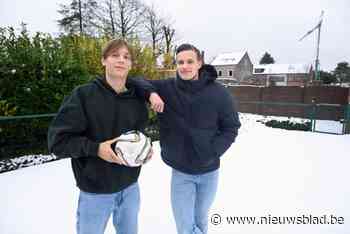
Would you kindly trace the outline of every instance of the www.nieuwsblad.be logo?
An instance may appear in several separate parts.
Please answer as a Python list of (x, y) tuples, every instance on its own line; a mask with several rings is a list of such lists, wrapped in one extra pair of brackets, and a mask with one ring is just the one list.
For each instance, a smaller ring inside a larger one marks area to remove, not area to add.
[(219, 225), (224, 222), (228, 224), (237, 224), (237, 225), (241, 224), (260, 225), (280, 224), (284, 225), (285, 224), (308, 225), (333, 224), (344, 224), (344, 217), (340, 217), (333, 215), (324, 215), (320, 216), (306, 215), (305, 214), (298, 216), (275, 216), (271, 215), (263, 216), (222, 216), (218, 214), (213, 214), (211, 217), (211, 223), (214, 225)]

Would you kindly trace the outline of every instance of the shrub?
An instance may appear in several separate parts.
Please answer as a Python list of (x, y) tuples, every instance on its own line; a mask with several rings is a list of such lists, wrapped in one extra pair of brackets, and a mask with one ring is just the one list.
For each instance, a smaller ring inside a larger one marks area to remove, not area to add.
[[(24, 24), (18, 34), (12, 27), (0, 28), (0, 116), (11, 116), (53, 113), (57, 112), (65, 96), (69, 95), (73, 88), (92, 79), (97, 75), (104, 73), (101, 63), (101, 48), (110, 38), (95, 38), (87, 36), (63, 35), (55, 38), (48, 34), (38, 32), (31, 37)], [(25, 154), (47, 153), (46, 144), (46, 132), (51, 118), (45, 119), (35, 119), (4, 121), (0, 121), (0, 158), (18, 156)], [(132, 48), (136, 60), (129, 75), (142, 75), (151, 79), (158, 79), (159, 75), (151, 48), (142, 45), (136, 38), (129, 42)], [(158, 139), (157, 126), (154, 124), (148, 129), (153, 139)], [(152, 116), (154, 123), (156, 120), (156, 115)]]
[[(0, 29), (0, 99), (5, 100), (8, 105), (16, 109), (16, 115), (23, 115), (45, 113), (56, 112), (65, 95), (66, 95), (76, 86), (88, 80), (89, 76), (85, 63), (81, 61), (83, 56), (82, 49), (72, 43), (68, 43), (66, 38), (53, 39), (49, 34), (38, 33), (30, 39), (28, 31), (24, 28), (18, 36), (12, 27)], [(7, 115), (13, 115), (8, 113)]]
[(288, 120), (283, 121), (271, 120), (266, 122), (265, 121), (265, 125), (269, 127), (275, 128), (279, 128), (289, 130), (296, 130), (307, 131), (311, 131), (311, 123), (310, 121), (305, 123), (298, 123), (292, 122)]
[(5, 159), (12, 158), (25, 155), (36, 154), (48, 154), (46, 139), (47, 139), (47, 131), (51, 118), (38, 119), (20, 119), (0, 121), (0, 160)]

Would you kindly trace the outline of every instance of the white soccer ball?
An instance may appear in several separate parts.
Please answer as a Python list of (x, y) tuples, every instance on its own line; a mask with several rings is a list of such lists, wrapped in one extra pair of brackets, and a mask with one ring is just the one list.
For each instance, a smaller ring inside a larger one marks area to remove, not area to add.
[(127, 166), (132, 167), (137, 167), (145, 163), (148, 155), (152, 149), (151, 140), (149, 137), (145, 136), (142, 132), (133, 130), (125, 133), (119, 136), (114, 144), (112, 144), (112, 148), (117, 155), (122, 159)]

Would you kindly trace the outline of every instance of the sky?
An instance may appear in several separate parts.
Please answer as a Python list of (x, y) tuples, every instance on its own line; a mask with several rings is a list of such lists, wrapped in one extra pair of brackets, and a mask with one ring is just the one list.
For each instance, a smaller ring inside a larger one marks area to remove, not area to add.
[[(350, 176), (348, 150), (350, 135), (336, 135), (297, 131), (291, 131), (266, 127), (262, 124), (257, 122), (262, 116), (241, 113), (242, 126), (236, 141), (222, 157), (217, 195), (209, 215), (211, 218), (214, 214), (222, 216), (222, 223), (218, 225), (209, 224), (209, 233), (222, 234), (249, 234), (253, 233), (266, 234), (342, 234), (350, 233), (350, 187), (347, 180)], [(0, 205), (1, 209), (0, 234), (52, 234), (75, 233), (75, 217), (79, 191), (76, 187), (69, 159), (57, 161), (0, 174)], [(170, 203), (170, 168), (163, 163), (160, 158), (159, 142), (155, 142), (154, 147), (155, 154), (150, 162), (143, 166), (139, 180), (141, 195), (141, 207), (139, 215), (139, 234), (161, 233), (176, 234)], [(303, 217), (325, 217), (335, 216), (342, 224), (229, 224), (225, 221), (227, 217), (263, 217), (276, 220), (280, 217)], [(110, 221), (105, 234), (115, 233)], [(321, 121), (322, 125), (329, 125), (328, 121)], [(288, 119), (272, 117), (274, 119)]]
[[(350, 24), (350, 0), (295, 0), (291, 1), (271, 0), (258, 1), (254, 0), (218, 0), (214, 1), (196, 0), (143, 0), (148, 4), (154, 4), (160, 15), (173, 19), (177, 35), (176, 44), (186, 43), (192, 43), (200, 49), (205, 51), (206, 62), (210, 62), (218, 53), (247, 51), (253, 63), (257, 63), (266, 51), (271, 54), (277, 63), (314, 63), (316, 56), (316, 45), (317, 37), (315, 32), (300, 42), (298, 41), (303, 35), (317, 24), (322, 10), (325, 12), (322, 26), (319, 57), (321, 69), (329, 71), (334, 69), (339, 62), (346, 61), (350, 63)], [(30, 31), (38, 31), (54, 33), (59, 32), (56, 21), (61, 17), (57, 12), (59, 3), (68, 4), (70, 0), (38, 0), (34, 1), (20, 0), (0, 0), (0, 26), (10, 26), (19, 27), (20, 22), (26, 22)]]

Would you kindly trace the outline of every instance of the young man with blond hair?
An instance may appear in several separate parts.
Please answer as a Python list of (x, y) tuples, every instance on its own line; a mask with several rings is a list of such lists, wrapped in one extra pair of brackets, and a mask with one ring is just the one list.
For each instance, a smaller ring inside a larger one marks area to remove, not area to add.
[(61, 158), (71, 158), (73, 172), (80, 192), (77, 213), (77, 234), (103, 234), (110, 216), (112, 215), (114, 227), (121, 234), (136, 234), (138, 227), (138, 215), (140, 204), (140, 196), (138, 182), (141, 167), (127, 167), (116, 153), (112, 150), (111, 146), (120, 135), (131, 130), (144, 131), (148, 118), (148, 112), (144, 101), (136, 97), (134, 87), (128, 81), (128, 73), (132, 66), (132, 56), (131, 49), (125, 41), (116, 39), (108, 42), (103, 51), (101, 61), (105, 69), (105, 75), (74, 89), (70, 96), (65, 99), (56, 116), (52, 122), (48, 132), (48, 143), (49, 151)]

